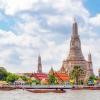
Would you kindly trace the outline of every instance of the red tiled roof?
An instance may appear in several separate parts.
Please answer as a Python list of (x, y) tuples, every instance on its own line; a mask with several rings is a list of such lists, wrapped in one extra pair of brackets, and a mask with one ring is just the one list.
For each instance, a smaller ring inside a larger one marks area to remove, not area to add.
[(44, 73), (35, 73), (30, 76), (33, 77), (34, 77), (39, 80), (46, 79), (48, 78), (48, 75)]
[(56, 77), (61, 80), (64, 81), (68, 81), (70, 79), (68, 75), (64, 73), (60, 73), (56, 72), (54, 73), (55, 77)]

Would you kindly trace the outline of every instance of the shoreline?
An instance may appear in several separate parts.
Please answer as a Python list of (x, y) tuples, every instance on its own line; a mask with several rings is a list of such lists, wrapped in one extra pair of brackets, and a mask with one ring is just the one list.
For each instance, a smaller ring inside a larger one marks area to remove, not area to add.
[(12, 87), (9, 86), (5, 87), (0, 87), (0, 90), (3, 91), (8, 91), (12, 90), (19, 89), (25, 90), (33, 92), (35, 91), (36, 92), (40, 92), (38, 91), (42, 92), (40, 91), (44, 92), (42, 91), (47, 92), (57, 92), (55, 91), (60, 92), (64, 92), (66, 90), (100, 90), (100, 86), (76, 86), (75, 88), (75, 86), (71, 88), (67, 89), (63, 88), (51, 88), (53, 89), (45, 88), (41, 88), (39, 89), (31, 87), (30, 88), (18, 86)]

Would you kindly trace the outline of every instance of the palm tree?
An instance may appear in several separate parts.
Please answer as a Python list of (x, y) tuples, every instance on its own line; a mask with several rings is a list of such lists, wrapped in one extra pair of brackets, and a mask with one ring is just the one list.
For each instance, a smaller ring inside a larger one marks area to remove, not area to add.
[(77, 65), (78, 66), (74, 66), (74, 67), (70, 74), (70, 77), (75, 80), (75, 81), (78, 86), (79, 79), (84, 73), (83, 69), (79, 66)]
[(49, 84), (56, 84), (57, 79), (56, 78), (52, 73), (50, 76), (49, 74)]

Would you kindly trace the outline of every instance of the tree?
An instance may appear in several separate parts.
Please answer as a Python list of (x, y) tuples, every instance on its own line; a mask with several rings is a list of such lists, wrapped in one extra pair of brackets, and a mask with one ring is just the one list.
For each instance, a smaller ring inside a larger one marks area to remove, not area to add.
[(11, 82), (12, 83), (16, 81), (17, 79), (18, 81), (19, 76), (15, 74), (9, 73), (8, 74), (8, 75), (6, 79), (7, 82)]
[(70, 77), (75, 80), (76, 84), (78, 84), (79, 80), (79, 79), (84, 73), (83, 69), (79, 66), (74, 66), (74, 67), (70, 74)]
[(28, 81), (28, 78), (25, 76), (21, 76), (20, 78), (25, 81)]
[(96, 81), (97, 79), (95, 75), (91, 75), (93, 76), (90, 76), (87, 82), (88, 85), (92, 85), (96, 84)]
[(57, 79), (56, 78), (54, 75), (49, 75), (49, 84), (56, 84)]
[(32, 85), (32, 80), (33, 79), (29, 78), (28, 77), (27, 84)]
[(3, 68), (1, 69), (0, 70), (0, 80), (5, 80), (7, 76), (7, 71)]
[(97, 80), (96, 76), (94, 75), (93, 75), (89, 77), (89, 80)]

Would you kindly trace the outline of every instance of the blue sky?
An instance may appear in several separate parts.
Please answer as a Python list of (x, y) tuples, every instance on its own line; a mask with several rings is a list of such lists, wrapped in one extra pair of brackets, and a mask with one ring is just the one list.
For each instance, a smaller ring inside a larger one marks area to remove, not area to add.
[(42, 56), (43, 70), (44, 72), (48, 72), (52, 66), (55, 70), (59, 70), (62, 64), (62, 61), (67, 58), (69, 50), (69, 46), (71, 33), (72, 29), (73, 18), (76, 17), (78, 23), (79, 29), (79, 33), (82, 43), (82, 50), (86, 60), (88, 55), (89, 51), (92, 53), (93, 61), (93, 65), (94, 71), (96, 75), (98, 74), (98, 70), (100, 67), (100, 61), (99, 63), (100, 57), (99, 58), (100, 49), (99, 45), (100, 41), (100, 9), (99, 4), (100, 6), (100, 1), (98, 0), (0, 0), (0, 66), (4, 66), (8, 71), (20, 73), (21, 72), (33, 72), (37, 70), (37, 58), (39, 54)]
[(90, 11), (92, 17), (93, 16), (94, 16), (98, 13), (100, 13), (100, 6), (99, 8), (100, 4), (100, 0), (90, 0), (92, 1), (88, 0), (84, 0), (84, 4), (86, 8)]

